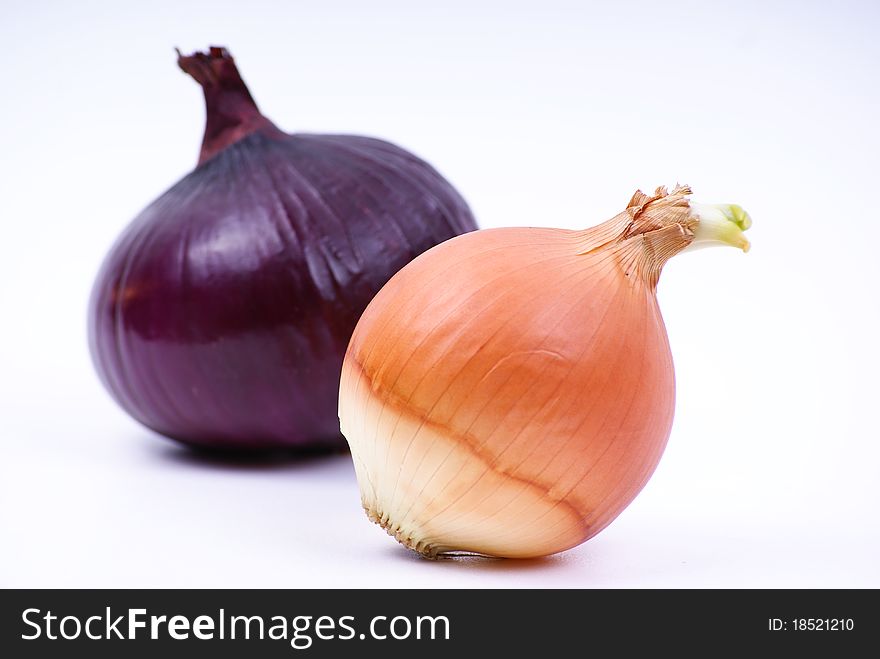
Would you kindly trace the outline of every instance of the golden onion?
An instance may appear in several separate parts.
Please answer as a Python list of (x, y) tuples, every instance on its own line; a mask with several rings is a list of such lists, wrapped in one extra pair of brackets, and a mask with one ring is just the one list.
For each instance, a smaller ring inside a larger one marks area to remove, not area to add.
[(581, 231), (540, 228), (506, 228), (472, 232), (436, 246), (400, 270), (370, 303), (354, 331), (343, 365), (339, 410), (342, 431), (350, 445), (364, 506), (368, 516), (406, 546), (428, 557), (461, 552), (503, 557), (534, 557), (558, 552), (580, 544), (603, 529), (633, 500), (655, 470), (670, 433), (674, 407), (674, 367), (655, 291), (661, 269), (670, 257), (690, 246), (724, 242), (746, 250), (749, 216), (738, 206), (691, 204), (688, 187), (677, 187), (670, 193), (660, 187), (652, 197), (637, 191), (624, 211), (598, 226)]

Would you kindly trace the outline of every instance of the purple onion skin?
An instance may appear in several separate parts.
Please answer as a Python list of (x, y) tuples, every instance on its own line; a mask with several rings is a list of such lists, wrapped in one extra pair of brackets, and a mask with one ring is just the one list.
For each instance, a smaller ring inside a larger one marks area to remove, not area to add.
[(206, 129), (199, 166), (146, 208), (125, 230), (107, 256), (94, 285), (89, 308), (89, 346), (98, 375), (117, 402), (139, 422), (168, 437), (200, 447), (235, 449), (341, 449), (347, 446), (338, 428), (337, 403), (341, 366), (349, 338), (362, 311), (387, 280), (414, 257), (438, 243), (477, 227), (465, 201), (430, 165), (402, 149), (378, 139), (344, 135), (285, 134), (260, 114), (226, 49), (214, 49), (179, 59), (180, 66), (204, 86), (207, 109)]

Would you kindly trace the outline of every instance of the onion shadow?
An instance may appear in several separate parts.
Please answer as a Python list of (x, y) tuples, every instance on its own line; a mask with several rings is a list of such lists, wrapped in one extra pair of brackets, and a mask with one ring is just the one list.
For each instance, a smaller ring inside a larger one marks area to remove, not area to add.
[(148, 437), (151, 446), (145, 448), (155, 458), (170, 465), (224, 471), (274, 471), (311, 468), (333, 464), (343, 460), (351, 460), (348, 450), (337, 448), (289, 449), (282, 448), (249, 450), (222, 448), (210, 448), (191, 445), (174, 440), (157, 433)]
[(389, 550), (398, 558), (418, 563), (428, 569), (443, 570), (460, 570), (477, 573), (501, 573), (516, 574), (560, 571), (566, 569), (569, 562), (566, 557), (566, 552), (543, 557), (514, 559), (510, 558), (501, 558), (466, 552), (457, 552), (442, 555), (435, 559), (428, 559), (403, 546), (399, 545)]

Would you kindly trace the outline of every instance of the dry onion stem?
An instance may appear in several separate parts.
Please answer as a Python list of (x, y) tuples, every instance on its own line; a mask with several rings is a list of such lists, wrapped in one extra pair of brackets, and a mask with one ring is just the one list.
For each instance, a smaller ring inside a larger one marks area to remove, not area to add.
[(626, 210), (605, 223), (583, 231), (531, 228), (484, 230), (454, 238), (428, 251), (394, 276), (369, 305), (356, 328), (344, 362), (340, 396), (340, 425), (351, 447), (364, 507), (370, 517), (406, 546), (429, 557), (462, 551), (504, 557), (534, 557), (558, 552), (584, 542), (605, 527), (633, 500), (655, 469), (670, 433), (674, 404), (674, 368), (655, 290), (660, 271), (668, 259), (688, 246), (719, 242), (747, 249), (748, 216), (739, 206), (691, 204), (688, 187), (677, 187), (670, 193), (660, 187), (652, 197), (636, 191)]

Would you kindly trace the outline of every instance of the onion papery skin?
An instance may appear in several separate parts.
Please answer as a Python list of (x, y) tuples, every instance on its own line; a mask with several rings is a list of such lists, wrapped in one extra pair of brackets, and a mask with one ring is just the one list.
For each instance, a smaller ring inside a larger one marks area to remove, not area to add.
[(458, 237), (428, 251), (396, 274), (369, 305), (354, 332), (343, 367), (340, 397), (341, 428), (350, 445), (367, 515), (405, 545), (429, 557), (459, 552), (517, 558), (544, 556), (576, 546), (602, 530), (634, 499), (656, 468), (672, 428), (675, 394), (673, 362), (655, 291), (662, 263), (693, 241), (694, 220), (689, 214), (685, 187), (668, 194), (660, 188), (653, 198), (638, 192), (626, 212), (588, 231), (524, 228), (489, 229)]
[(396, 271), (431, 246), (477, 227), (465, 201), (431, 166), (405, 150), (378, 139), (346, 135), (285, 134), (259, 113), (226, 50), (213, 47), (209, 53), (180, 58), (181, 66), (203, 84), (207, 106), (206, 130), (199, 166), (141, 212), (126, 229), (108, 254), (95, 282), (89, 308), (90, 351), (99, 376), (116, 401), (139, 422), (171, 438), (201, 447), (235, 449), (291, 448), (301, 450), (344, 448), (337, 417), (339, 377), (344, 352), (357, 320), (371, 298)]

